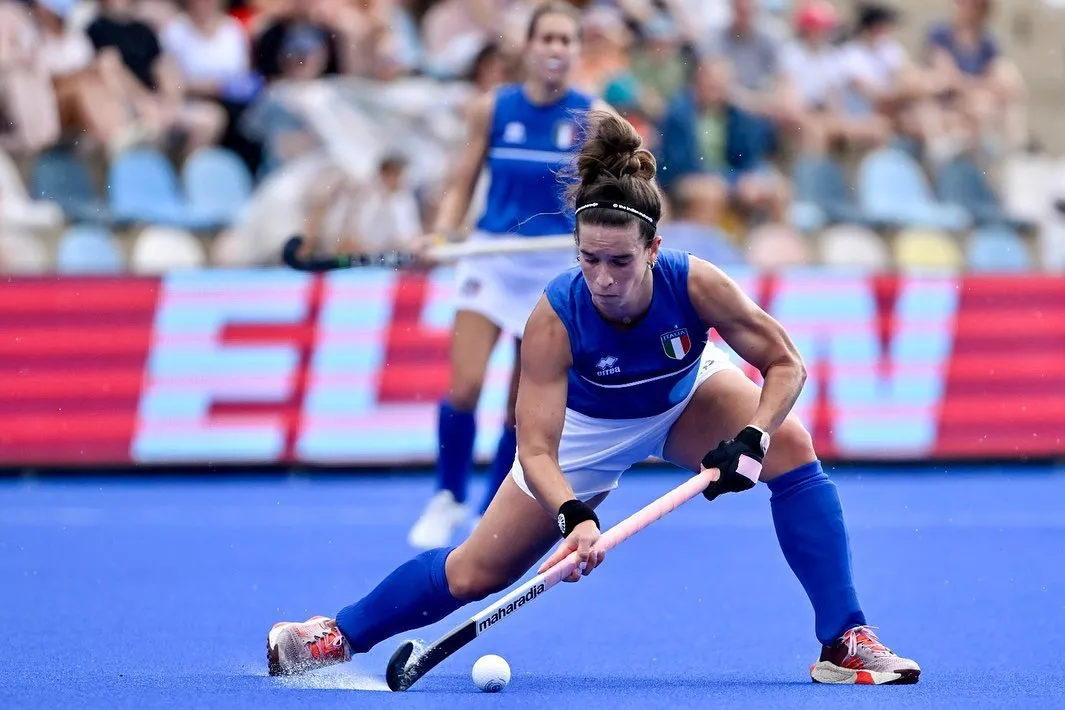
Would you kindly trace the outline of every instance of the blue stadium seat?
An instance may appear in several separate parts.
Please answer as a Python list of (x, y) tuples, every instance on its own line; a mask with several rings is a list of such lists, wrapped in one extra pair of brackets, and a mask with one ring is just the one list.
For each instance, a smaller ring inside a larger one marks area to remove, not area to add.
[[(853, 190), (848, 183), (841, 166), (829, 159), (806, 157), (796, 163), (792, 176), (795, 187), (795, 199), (797, 205), (814, 205), (822, 212), (827, 223), (848, 223), (861, 224), (867, 221), (856, 203)], [(792, 219), (798, 228), (803, 229), (808, 220), (809, 207), (797, 207)]]
[(118, 273), (124, 271), (124, 257), (117, 241), (110, 231), (103, 226), (84, 224), (71, 226), (59, 240), (56, 262), (57, 271), (61, 273)]
[(37, 199), (53, 202), (59, 205), (67, 219), (73, 222), (85, 222), (106, 224), (112, 222), (112, 215), (106, 203), (101, 199), (85, 165), (71, 152), (55, 149), (40, 153), (35, 159), (31, 169), (30, 179), (32, 196)]
[(109, 194), (112, 211), (117, 219), (135, 223), (158, 224), (196, 230), (213, 228), (217, 224), (206, 215), (200, 214), (186, 202), (180, 190), (176, 174), (168, 160), (156, 150), (143, 148), (126, 151), (114, 159), (109, 170)]
[(969, 240), (966, 251), (966, 260), (969, 270), (976, 272), (1023, 272), (1031, 270), (1033, 266), (1031, 255), (1023, 239), (1010, 227), (1003, 225), (992, 225), (979, 228), (973, 232)]
[(252, 176), (246, 166), (234, 152), (219, 148), (202, 148), (191, 155), (182, 167), (182, 180), (186, 197), (192, 209), (199, 214), (217, 221), (218, 226), (226, 226), (233, 223), (250, 198), (253, 187)]
[(879, 225), (898, 227), (924, 227), (956, 232), (968, 228), (972, 218), (962, 206), (943, 204), (936, 200), (930, 188), (929, 183), (920, 166), (912, 157), (896, 149), (884, 148), (871, 152), (862, 162), (859, 169), (858, 189), (860, 203), (866, 216)]
[(935, 173), (936, 191), (943, 202), (960, 205), (970, 213), (978, 225), (1005, 224), (1019, 228), (1023, 228), (1023, 222), (1010, 217), (1003, 208), (999, 198), (976, 165), (966, 158), (959, 157), (941, 166)]

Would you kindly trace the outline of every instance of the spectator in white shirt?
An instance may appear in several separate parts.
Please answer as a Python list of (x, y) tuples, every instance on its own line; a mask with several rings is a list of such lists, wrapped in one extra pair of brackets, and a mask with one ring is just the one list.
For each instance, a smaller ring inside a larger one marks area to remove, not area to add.
[(781, 50), (781, 64), (783, 72), (797, 92), (804, 114), (801, 150), (808, 154), (821, 154), (837, 144), (865, 146), (878, 144), (886, 140), (890, 132), (890, 125), (887, 120), (875, 113), (848, 116), (844, 110), (844, 93), (847, 87), (847, 69), (843, 53), (831, 44), (832, 34), (839, 26), (839, 14), (828, 0), (805, 0), (795, 13), (795, 38)]

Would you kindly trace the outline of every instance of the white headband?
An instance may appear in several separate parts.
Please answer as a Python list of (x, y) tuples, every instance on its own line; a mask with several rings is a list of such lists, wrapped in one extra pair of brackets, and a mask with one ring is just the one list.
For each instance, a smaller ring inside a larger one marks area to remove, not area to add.
[(607, 203), (591, 202), (577, 207), (575, 211), (575, 216), (585, 209), (594, 208), (614, 209), (635, 215), (644, 220), (654, 227), (657, 226), (655, 220), (648, 215), (631, 207), (617, 203)]

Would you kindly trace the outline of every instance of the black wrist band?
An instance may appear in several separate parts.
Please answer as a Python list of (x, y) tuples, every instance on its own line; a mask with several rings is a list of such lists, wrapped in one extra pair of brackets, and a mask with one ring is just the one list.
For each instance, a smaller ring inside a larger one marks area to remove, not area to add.
[(594, 522), (599, 528), (599, 521), (593, 509), (585, 503), (577, 499), (573, 499), (564, 503), (560, 506), (557, 518), (557, 523), (561, 533), (564, 538), (578, 525), (583, 522), (590, 520)]

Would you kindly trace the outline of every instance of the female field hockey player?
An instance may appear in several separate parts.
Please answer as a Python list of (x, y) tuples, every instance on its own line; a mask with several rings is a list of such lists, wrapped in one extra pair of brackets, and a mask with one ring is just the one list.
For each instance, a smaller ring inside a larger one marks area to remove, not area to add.
[[(472, 239), (490, 239), (504, 234), (531, 238), (572, 234), (572, 214), (564, 208), (563, 187), (555, 173), (572, 162), (586, 112), (599, 103), (569, 86), (569, 74), (579, 55), (580, 16), (570, 4), (550, 1), (535, 8), (528, 28), (524, 56), (527, 79), (523, 84), (506, 85), (474, 104), (470, 114), (469, 140), (452, 187), (443, 202), (433, 231), (446, 235), (455, 232), (466, 216), (481, 170), (487, 165), (490, 179), (485, 208)], [(422, 550), (449, 545), (455, 530), (471, 516), (465, 498), (475, 439), (475, 414), (491, 354), (503, 330), (521, 338), (527, 320), (549, 280), (573, 264), (572, 251), (472, 258), (457, 267), (458, 296), (451, 336), (451, 376), (449, 390), (438, 414), (437, 491), (408, 535), (409, 544)], [(515, 361), (505, 424), (489, 474), (487, 495), (476, 513), (483, 513), (515, 459), (516, 443), (513, 414), (520, 363)]]
[[(478, 526), (460, 547), (428, 550), (399, 567), (362, 600), (340, 611), (335, 620), (318, 616), (306, 622), (275, 624), (268, 641), (271, 673), (292, 673), (345, 660), (396, 634), (436, 622), (467, 603), (508, 587), (539, 560), (563, 534), (563, 544), (539, 567), (542, 572), (576, 550), (581, 562), (568, 581), (576, 581), (603, 563), (603, 553), (591, 550), (601, 534), (595, 510), (631, 465), (656, 455), (688, 470), (717, 469), (719, 473), (704, 493), (707, 499), (752, 488), (758, 479), (770, 486), (773, 521), (784, 556), (811, 600), (821, 652), (810, 673), (817, 682), (875, 684), (917, 682), (921, 668), (882, 645), (866, 622), (852, 579), (848, 536), (836, 487), (823, 472), (807, 432), (790, 413), (806, 377), (803, 363), (785, 331), (715, 266), (681, 252), (663, 248), (655, 230), (661, 214), (661, 196), (654, 180), (655, 162), (629, 124), (612, 114), (597, 112), (577, 162), (581, 182), (573, 190), (580, 264), (553, 279), (530, 318), (522, 348), (522, 369), (517, 408), (519, 458)], [(708, 328), (714, 328), (741, 357), (761, 369), (765, 385), (757, 387), (707, 339)]]

